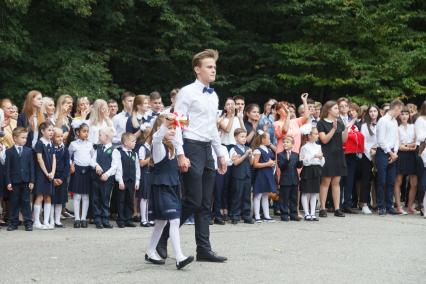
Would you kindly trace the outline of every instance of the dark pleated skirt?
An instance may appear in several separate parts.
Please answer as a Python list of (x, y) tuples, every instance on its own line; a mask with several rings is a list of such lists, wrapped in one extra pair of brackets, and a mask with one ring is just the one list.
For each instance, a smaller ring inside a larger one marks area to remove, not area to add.
[(92, 171), (90, 166), (86, 167), (81, 167), (76, 165), (74, 174), (71, 175), (71, 180), (69, 188), (69, 191), (78, 194), (88, 194), (90, 193), (91, 183), (92, 183), (91, 178), (91, 171)]
[(303, 193), (319, 193), (320, 188), (321, 170), (322, 170), (321, 166), (317, 165), (313, 165), (311, 166), (306, 166), (302, 168), (301, 174), (300, 187), (300, 191)]
[(398, 174), (407, 175), (416, 175), (416, 153), (413, 151), (399, 151), (398, 153), (398, 157), (397, 164)]
[(181, 214), (181, 203), (179, 187), (178, 186), (156, 185), (152, 185), (152, 206), (154, 219), (161, 220), (170, 220), (180, 218)]
[(140, 187), (138, 191), (136, 191), (136, 197), (142, 199), (150, 199), (151, 191), (150, 173), (149, 172), (141, 171)]

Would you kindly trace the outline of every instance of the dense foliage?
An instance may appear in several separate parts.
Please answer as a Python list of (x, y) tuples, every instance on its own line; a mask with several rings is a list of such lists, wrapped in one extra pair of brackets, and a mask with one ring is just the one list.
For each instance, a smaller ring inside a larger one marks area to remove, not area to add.
[(167, 98), (168, 91), (194, 80), (189, 60), (194, 53), (205, 48), (219, 49), (218, 79), (214, 86), (222, 98), (238, 94), (245, 95), (249, 101), (262, 102), (268, 97), (295, 100), (301, 91), (309, 91), (315, 99), (322, 101), (342, 96), (348, 96), (359, 102), (382, 102), (397, 97), (409, 100), (423, 100), (426, 92), (426, 1), (420, 0), (333, 0), (281, 1), (141, 0), (0, 0), (0, 97), (12, 97), (20, 107), (27, 90), (38, 89), (45, 95), (53, 96), (68, 93), (74, 96), (115, 97), (124, 89), (144, 94), (157, 89)]

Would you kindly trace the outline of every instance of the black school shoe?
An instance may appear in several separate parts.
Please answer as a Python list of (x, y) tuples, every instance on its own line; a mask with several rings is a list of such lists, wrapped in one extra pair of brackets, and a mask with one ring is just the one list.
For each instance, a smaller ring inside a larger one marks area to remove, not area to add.
[(126, 222), (125, 225), (125, 227), (136, 227), (136, 225), (132, 222)]
[(142, 227), (151, 227), (149, 223), (147, 222), (141, 222), (140, 225)]
[(323, 209), (320, 209), (319, 212), (319, 217), (324, 218), (328, 217), (327, 216), (327, 210)]
[(104, 228), (108, 229), (112, 229), (113, 227), (114, 226), (109, 223), (104, 223), (102, 224)]
[(212, 251), (207, 251), (209, 252), (198, 252), (196, 257), (197, 259), (197, 261), (210, 262), (219, 262), (221, 263), (227, 261), (227, 258), (222, 256), (217, 255), (216, 253)]
[(178, 270), (179, 270), (183, 268), (187, 265), (194, 261), (194, 257), (192, 256), (188, 256), (187, 258), (182, 261), (178, 262), (176, 262), (176, 266)]
[(81, 223), (81, 228), (88, 228), (88, 224), (86, 220), (82, 220)]
[(164, 259), (160, 260), (157, 260), (150, 257), (146, 254), (145, 255), (145, 260), (154, 264), (159, 265), (163, 265), (165, 264), (165, 260)]
[(356, 210), (351, 208), (344, 208), (341, 210), (345, 213), (352, 214), (357, 214), (360, 213)]
[(239, 220), (235, 219), (232, 219), (231, 222), (231, 224), (235, 225), (239, 223)]
[(125, 228), (125, 224), (121, 223), (117, 223), (118, 228)]
[(251, 218), (247, 218), (249, 219), (244, 219), (244, 223), (247, 224), (254, 224), (255, 223), (253, 219)]
[(33, 231), (33, 226), (31, 225), (26, 225), (25, 227), (25, 231)]
[(77, 219), (74, 223), (74, 226), (72, 227), (77, 228), (81, 228), (81, 222), (78, 220)]
[(337, 209), (336, 211), (335, 209), (334, 216), (339, 217), (345, 217), (345, 215), (342, 211), (341, 209)]
[(7, 231), (13, 231), (18, 229), (18, 227), (16, 226), (10, 225), (7, 227)]
[(96, 223), (95, 226), (96, 224), (96, 229), (102, 229), (105, 227), (100, 223)]
[(221, 225), (225, 225), (226, 224), (224, 219), (216, 218), (214, 220), (214, 224)]

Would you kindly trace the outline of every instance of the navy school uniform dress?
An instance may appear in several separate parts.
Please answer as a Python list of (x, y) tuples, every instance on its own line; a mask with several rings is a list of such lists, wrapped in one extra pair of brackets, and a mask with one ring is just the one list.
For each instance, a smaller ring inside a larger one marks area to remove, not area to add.
[[(251, 208), (251, 172), (250, 157), (248, 157), (238, 165), (234, 165), (233, 168), (231, 182), (232, 180), (232, 194), (230, 216), (231, 220), (240, 220), (240, 216), (245, 220), (250, 220), (251, 218), (250, 214)], [(245, 152), (250, 148), (242, 145), (235, 145), (233, 148), (237, 155), (243, 156)]]
[[(276, 191), (276, 185), (274, 175), (274, 171), (272, 167), (267, 167), (263, 168), (256, 169), (256, 175), (254, 184), (253, 189), (254, 194), (274, 192)], [(259, 150), (261, 154), (259, 159), (259, 163), (267, 163), (270, 159), (275, 160), (275, 155), (269, 148), (259, 147), (255, 150)]]
[(179, 173), (176, 155), (171, 159), (169, 159), (169, 152), (166, 146), (164, 145), (166, 151), (166, 155), (162, 160), (154, 165), (151, 178), (152, 195), (154, 218), (158, 220), (171, 220), (180, 218), (181, 214), (181, 202), (179, 184)]
[(291, 219), (297, 219), (297, 203), (299, 180), (297, 169), (303, 167), (303, 162), (299, 160), (299, 155), (295, 152), (290, 151), (290, 154), (288, 158), (287, 150), (278, 154), (278, 164), (281, 171), (280, 182), (280, 203), (281, 219), (288, 220), (289, 215)]
[(132, 223), (133, 206), (134, 198), (134, 190), (137, 177), (136, 170), (136, 166), (135, 162), (137, 158), (136, 152), (129, 150), (130, 154), (121, 147), (116, 149), (120, 152), (121, 160), (120, 159), (122, 170), (122, 179), (125, 186), (125, 190), (118, 190), (117, 196), (118, 198), (118, 212), (117, 225), (124, 225), (128, 223)]
[[(140, 188), (136, 193), (136, 197), (140, 199), (150, 199), (151, 191), (151, 184), (150, 180), (151, 174), (151, 167), (149, 164), (143, 167), (140, 167), (141, 174), (140, 179)], [(145, 155), (144, 158), (145, 159), (149, 158), (151, 156), (151, 152), (149, 148), (145, 145), (141, 145), (141, 149), (143, 147)], [(140, 160), (141, 159), (141, 155), (139, 155)]]
[[(53, 181), (50, 181), (48, 178), (43, 172), (36, 158), (36, 165), (35, 178), (34, 195), (46, 195), (53, 196), (54, 192), (54, 188)], [(36, 155), (41, 153), (47, 172), (51, 173), (52, 169), (53, 165), (53, 159), (55, 152), (53, 147), (50, 141), (40, 138), (42, 139), (38, 140), (34, 148)]]
[(93, 180), (92, 187), (92, 204), (94, 220), (95, 224), (109, 224), (110, 206), (110, 200), (113, 187), (114, 183), (114, 179), (115, 169), (112, 164), (112, 153), (113, 151), (112, 144), (105, 145), (99, 145), (96, 150), (96, 165), (99, 165), (102, 169), (103, 173), (107, 174), (110, 177), (105, 181), (100, 180), (100, 176), (95, 173), (97, 172), (92, 171)]
[(19, 151), (17, 146), (14, 146), (6, 150), (5, 169), (5, 184), (12, 184), (12, 191), (9, 192), (10, 209), (9, 213), (10, 223), (11, 226), (17, 227), (19, 221), (18, 217), (20, 208), (24, 219), (24, 224), (29, 227), (32, 223), (32, 219), (31, 212), (29, 183), (35, 183), (35, 174), (34, 155), (32, 149), (24, 146)]
[(62, 184), (54, 187), (54, 192), (52, 200), (52, 204), (64, 204), (68, 202), (68, 180), (70, 172), (69, 173), (70, 165), (70, 158), (68, 150), (63, 143), (58, 147), (54, 147), (54, 150), (56, 158), (56, 164), (55, 179), (60, 179), (62, 182)]

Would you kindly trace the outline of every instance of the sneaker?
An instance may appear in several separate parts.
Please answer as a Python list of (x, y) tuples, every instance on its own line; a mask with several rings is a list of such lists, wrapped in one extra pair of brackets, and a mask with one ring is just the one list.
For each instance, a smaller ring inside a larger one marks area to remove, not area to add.
[(264, 218), (264, 222), (269, 223), (275, 223), (276, 221), (274, 219), (270, 218)]
[(396, 211), (398, 215), (407, 215), (407, 212), (402, 209), (402, 207), (398, 207), (397, 209), (396, 207)]
[(323, 209), (320, 209), (319, 212), (319, 217), (323, 218), (327, 217), (327, 210)]
[(386, 210), (388, 214), (394, 215), (398, 215), (397, 210), (396, 212), (395, 208), (391, 208)]
[(264, 221), (261, 219), (255, 219), (255, 223), (261, 223)]
[(34, 223), (33, 226), (35, 229), (44, 230), (47, 228), (42, 224), (39, 222), (38, 223)]
[(420, 212), (413, 208), (407, 208), (407, 213), (410, 214), (419, 214)]
[(378, 212), (379, 216), (385, 216), (386, 214), (386, 213), (385, 209), (378, 209)]
[(188, 218), (185, 222), (184, 224), (187, 225), (195, 225), (195, 223), (193, 219), (192, 218)]
[(372, 214), (372, 212), (367, 205), (365, 206), (363, 206), (361, 211), (362, 213), (363, 214), (368, 215)]

